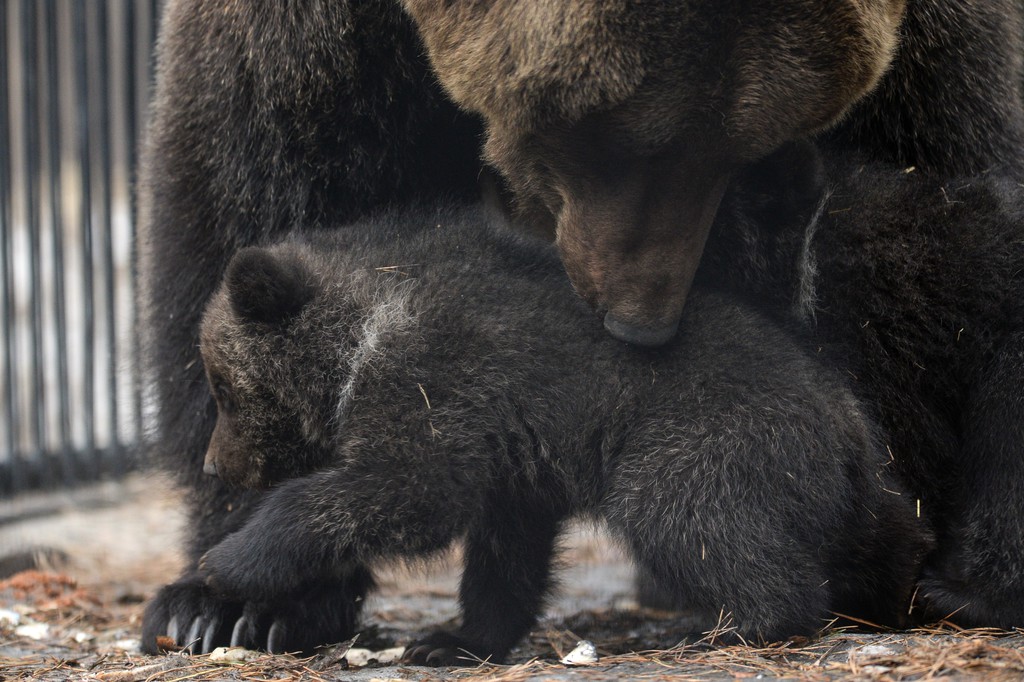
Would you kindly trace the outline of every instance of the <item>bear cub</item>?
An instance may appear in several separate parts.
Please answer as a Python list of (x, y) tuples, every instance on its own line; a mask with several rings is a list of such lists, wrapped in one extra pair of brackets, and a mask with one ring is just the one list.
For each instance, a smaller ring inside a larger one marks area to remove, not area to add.
[(462, 536), (466, 542), (459, 629), (430, 635), (407, 650), (412, 663), (453, 664), (468, 655), (499, 662), (534, 623), (549, 589), (557, 536), (569, 517), (602, 519), (659, 589), (708, 614), (731, 613), (739, 636), (763, 641), (816, 632), (838, 612), (896, 625), (906, 612), (920, 561), (931, 544), (873, 429), (843, 381), (776, 323), (736, 300), (706, 289), (693, 292), (679, 335), (659, 350), (621, 345), (605, 333), (600, 320), (574, 295), (553, 247), (489, 226), (478, 208), (420, 208), (366, 220), (350, 229), (300, 235), (270, 248), (246, 248), (235, 255), (203, 318), (200, 348), (219, 414), (204, 468), (234, 486), (269, 489), (243, 526), (206, 552), (197, 570), (213, 591), (227, 598), (266, 602), (372, 565), (378, 558), (430, 556)]

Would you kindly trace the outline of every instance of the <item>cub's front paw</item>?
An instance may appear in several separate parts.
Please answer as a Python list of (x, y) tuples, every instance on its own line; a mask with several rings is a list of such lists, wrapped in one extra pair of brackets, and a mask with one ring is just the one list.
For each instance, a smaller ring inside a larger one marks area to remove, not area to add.
[(357, 568), (344, 578), (310, 584), (296, 592), (279, 595), (272, 601), (261, 602), (226, 599), (216, 593), (198, 576), (190, 575), (162, 588), (147, 608), (143, 617), (142, 649), (149, 654), (159, 653), (162, 644), (173, 643), (194, 653), (208, 653), (219, 646), (240, 646), (277, 653), (297, 651), (309, 652), (315, 647), (349, 639), (354, 633), (363, 598), (373, 582), (367, 569)]
[(475, 666), (482, 662), (500, 663), (504, 659), (504, 654), (499, 655), (494, 652), (485, 651), (482, 646), (453, 633), (443, 632), (435, 632), (420, 640), (409, 645), (403, 657), (404, 662), (414, 665), (421, 665), (437, 667), (446, 666)]

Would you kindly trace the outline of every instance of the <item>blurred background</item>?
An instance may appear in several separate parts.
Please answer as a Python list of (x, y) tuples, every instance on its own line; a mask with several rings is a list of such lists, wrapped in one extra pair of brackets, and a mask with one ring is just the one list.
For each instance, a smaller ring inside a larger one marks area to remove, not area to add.
[[(138, 481), (139, 454), (143, 431), (134, 316), (136, 207), (133, 193), (139, 145), (153, 78), (153, 54), (160, 4), (157, 0), (0, 0), (0, 573), (9, 574), (33, 561), (59, 563), (69, 554), (82, 554), (84, 563), (110, 557), (110, 544), (97, 537), (126, 536), (128, 523), (142, 523), (153, 504), (142, 505), (107, 521), (103, 515), (140, 496), (153, 502), (153, 490), (168, 488)], [(135, 538), (153, 534), (136, 528)]]
[(10, 498), (37, 489), (71, 488), (92, 480), (119, 477), (132, 468), (141, 432), (141, 409), (133, 325), (135, 207), (133, 193), (139, 139), (152, 83), (152, 56), (159, 4), (153, 0), (3, 0), (0, 12), (0, 342), (0, 494)]

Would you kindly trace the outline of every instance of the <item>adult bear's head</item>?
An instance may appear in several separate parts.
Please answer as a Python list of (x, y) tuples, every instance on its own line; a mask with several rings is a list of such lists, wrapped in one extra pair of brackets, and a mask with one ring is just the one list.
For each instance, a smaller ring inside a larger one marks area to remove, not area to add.
[(555, 237), (566, 268), (579, 294), (606, 313), (605, 325), (618, 339), (657, 346), (673, 335), (725, 186), (738, 169), (769, 154), (783, 143), (829, 126), (875, 85), (892, 57), (905, 0), (675, 0), (671, 2), (624, 0), (404, 0), (417, 23), (438, 76), (457, 103), (484, 116), (488, 130), (486, 156), (507, 178), (524, 214), (555, 216)]

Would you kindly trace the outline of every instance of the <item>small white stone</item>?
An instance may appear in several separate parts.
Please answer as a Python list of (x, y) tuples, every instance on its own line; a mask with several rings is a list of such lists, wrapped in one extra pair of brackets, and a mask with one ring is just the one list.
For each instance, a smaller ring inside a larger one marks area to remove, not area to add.
[(260, 656), (259, 652), (246, 649), (242, 647), (216, 647), (209, 655), (209, 661), (213, 663), (222, 663), (226, 664), (235, 663), (239, 663), (254, 659)]
[(350, 648), (344, 657), (350, 666), (362, 667), (372, 663), (377, 663), (383, 665), (388, 665), (398, 663), (405, 652), (405, 647), (396, 647), (378, 651), (374, 651), (363, 648)]
[(400, 661), (405, 652), (405, 647), (396, 647), (377, 651), (372, 658), (382, 665), (389, 665), (397, 663)]
[(141, 643), (139, 639), (128, 638), (115, 641), (110, 645), (110, 648), (126, 652), (127, 653), (137, 653), (141, 651)]
[(372, 658), (373, 651), (363, 648), (350, 648), (343, 658), (352, 666), (361, 667), (367, 665)]
[(15, 635), (35, 640), (41, 640), (49, 635), (49, 625), (45, 623), (29, 623), (15, 627)]
[(15, 627), (19, 625), (21, 621), (21, 614), (15, 611), (6, 609), (0, 609), (0, 627)]
[(878, 665), (868, 665), (860, 668), (860, 672), (872, 675), (881, 675), (889, 672), (892, 670), (890, 667)]
[(562, 664), (571, 666), (576, 665), (588, 665), (598, 662), (598, 654), (595, 646), (592, 642), (585, 640), (578, 642), (574, 649), (561, 659)]
[(881, 645), (865, 645), (856, 649), (852, 652), (857, 658), (870, 656), (874, 657), (895, 655), (896, 651), (892, 648)]
[(72, 637), (75, 642), (81, 644), (93, 640), (94, 636), (86, 632), (82, 631), (76, 631)]

